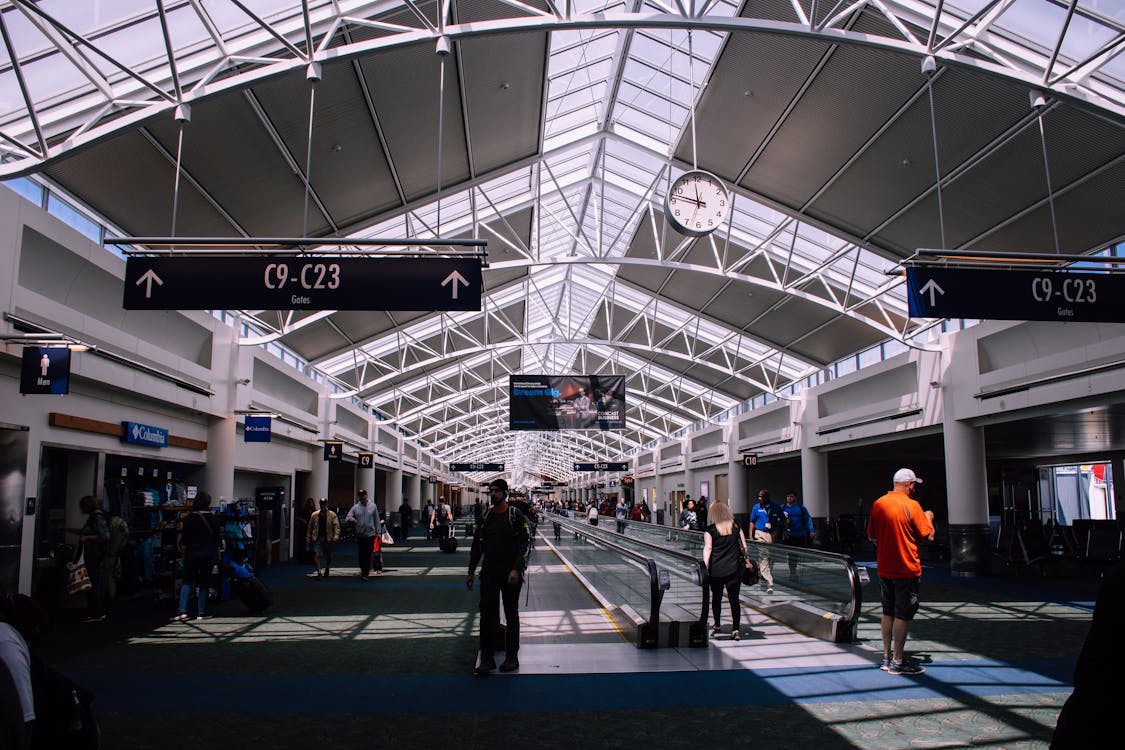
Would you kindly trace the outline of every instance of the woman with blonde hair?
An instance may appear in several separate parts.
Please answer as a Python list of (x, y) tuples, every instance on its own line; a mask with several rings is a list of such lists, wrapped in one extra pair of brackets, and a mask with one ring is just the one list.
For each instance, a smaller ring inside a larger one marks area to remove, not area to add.
[(741, 557), (746, 544), (741, 529), (735, 526), (732, 514), (726, 502), (714, 502), (709, 513), (709, 524), (704, 535), (703, 559), (708, 571), (708, 581), (711, 592), (711, 602), (714, 621), (711, 636), (717, 636), (721, 631), (721, 610), (723, 590), (725, 589), (730, 605), (732, 620), (731, 640), (740, 640), (740, 612), (739, 593), (741, 582)]

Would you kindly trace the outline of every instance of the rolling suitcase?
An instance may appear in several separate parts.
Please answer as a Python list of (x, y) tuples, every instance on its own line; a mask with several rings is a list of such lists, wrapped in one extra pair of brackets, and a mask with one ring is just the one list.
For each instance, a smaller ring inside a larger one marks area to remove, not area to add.
[(457, 552), (458, 544), (458, 539), (451, 535), (440, 539), (439, 543), (439, 547), (442, 552), (449, 553)]
[(235, 592), (250, 611), (256, 613), (264, 611), (273, 604), (273, 595), (269, 588), (258, 577), (254, 576), (249, 578), (238, 579), (234, 581)]
[(441, 540), (451, 536), (451, 527), (446, 524), (437, 524), (434, 529), (434, 537)]

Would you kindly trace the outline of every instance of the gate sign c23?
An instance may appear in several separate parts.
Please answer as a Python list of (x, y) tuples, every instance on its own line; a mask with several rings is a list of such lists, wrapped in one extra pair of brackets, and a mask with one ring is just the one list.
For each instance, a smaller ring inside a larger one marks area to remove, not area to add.
[(162, 428), (123, 420), (122, 424), (124, 429), (123, 442), (133, 444), (157, 447), (168, 447), (169, 430)]

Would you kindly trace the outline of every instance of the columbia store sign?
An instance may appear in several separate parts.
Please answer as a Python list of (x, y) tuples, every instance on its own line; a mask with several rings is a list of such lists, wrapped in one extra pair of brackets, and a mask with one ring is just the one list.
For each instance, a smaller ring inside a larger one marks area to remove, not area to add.
[(124, 429), (123, 442), (133, 444), (157, 447), (168, 447), (169, 430), (162, 428), (123, 420), (122, 425)]

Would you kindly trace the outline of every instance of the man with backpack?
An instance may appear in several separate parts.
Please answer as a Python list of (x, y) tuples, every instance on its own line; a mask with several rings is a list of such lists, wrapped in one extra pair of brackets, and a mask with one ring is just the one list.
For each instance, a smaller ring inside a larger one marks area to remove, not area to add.
[(494, 479), (488, 487), (492, 506), (485, 514), (476, 528), (470, 553), (469, 567), (466, 585), (471, 590), (474, 584), (476, 567), (483, 557), (480, 579), (480, 661), (473, 674), (486, 675), (497, 668), (494, 656), (496, 631), (500, 628), (499, 609), (502, 597), (506, 621), (505, 660), (499, 667), (502, 672), (518, 671), (519, 634), (520, 630), (518, 603), (530, 552), (530, 524), (525, 514), (508, 501), (508, 487), (505, 479)]

